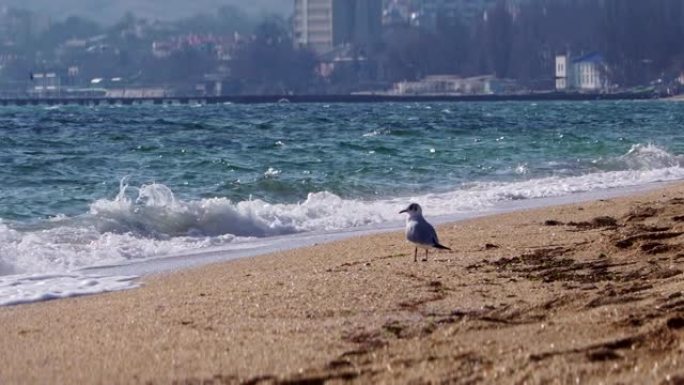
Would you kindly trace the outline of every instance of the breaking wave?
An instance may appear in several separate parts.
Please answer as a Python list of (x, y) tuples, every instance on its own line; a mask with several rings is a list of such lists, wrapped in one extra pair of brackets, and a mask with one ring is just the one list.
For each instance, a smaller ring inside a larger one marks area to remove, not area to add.
[[(642, 185), (651, 183), (684, 179), (681, 156), (671, 154), (655, 145), (634, 145), (625, 155), (595, 162), (603, 170), (575, 176), (552, 176), (508, 183), (486, 182), (472, 182), (447, 192), (373, 200), (346, 199), (329, 192), (311, 192), (301, 203), (270, 203), (259, 199), (234, 202), (225, 198), (216, 198), (185, 201), (177, 198), (169, 187), (159, 183), (131, 186), (123, 179), (118, 194), (112, 199), (101, 199), (92, 203), (88, 212), (76, 217), (58, 217), (33, 226), (21, 225), (0, 220), (0, 277), (0, 298), (7, 297), (7, 290), (17, 290), (35, 277), (60, 275), (62, 282), (73, 282), (75, 288), (66, 283), (61, 293), (89, 293), (94, 290), (114, 290), (132, 284), (128, 277), (94, 279), (80, 277), (71, 279), (69, 273), (86, 267), (178, 255), (194, 250), (283, 235), (314, 231), (332, 231), (363, 226), (371, 226), (403, 219), (397, 212), (410, 201), (420, 202), (430, 216), (476, 213), (488, 210), (505, 201), (564, 196), (575, 193)], [(112, 284), (99, 286), (99, 281)], [(39, 292), (32, 297), (43, 298)], [(20, 296), (19, 302), (26, 300)]]

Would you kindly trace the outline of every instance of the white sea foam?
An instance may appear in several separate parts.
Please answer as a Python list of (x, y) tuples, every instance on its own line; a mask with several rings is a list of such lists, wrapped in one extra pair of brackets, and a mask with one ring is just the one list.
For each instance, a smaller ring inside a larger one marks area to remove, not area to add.
[(55, 274), (45, 275), (36, 274), (30, 275), (0, 276), (0, 306), (7, 305), (12, 305), (70, 297), (128, 289), (137, 286), (136, 277), (128, 276), (104, 276), (73, 274)]
[(269, 169), (265, 172), (264, 173), (264, 177), (269, 178), (274, 178), (280, 175), (282, 172), (281, 170), (275, 169), (271, 167), (269, 167)]
[(367, 138), (385, 135), (387, 135), (391, 133), (391, 130), (386, 128), (382, 128), (384, 129), (377, 129), (370, 132), (365, 133), (361, 136), (365, 137), (369, 137)]
[(681, 155), (674, 155), (661, 148), (653, 144), (641, 145), (643, 144), (637, 144), (632, 146), (630, 150), (624, 155), (618, 158), (618, 167), (631, 170), (652, 170), (666, 168), (674, 168), (679, 167), (684, 159)]
[(554, 176), (510, 183), (488, 182), (473, 182), (451, 191), (370, 201), (342, 198), (329, 192), (311, 192), (303, 202), (285, 204), (275, 204), (256, 199), (238, 202), (223, 198), (216, 198), (186, 201), (178, 199), (166, 185), (154, 183), (132, 188), (123, 180), (119, 192), (115, 199), (103, 199), (93, 202), (88, 213), (74, 218), (58, 216), (34, 228), (20, 227), (0, 220), (0, 304), (18, 303), (121, 289), (134, 286), (136, 282), (129, 277), (89, 276), (85, 267), (119, 264), (187, 254), (195, 250), (217, 247), (243, 247), (258, 240), (262, 244), (275, 236), (314, 231), (331, 231), (383, 224), (401, 219), (396, 211), (410, 201), (420, 202), (426, 212), (445, 215), (477, 213), (489, 210), (506, 201), (563, 196), (575, 193), (626, 187), (684, 179), (681, 157), (673, 155), (653, 145), (636, 145), (622, 157), (597, 161), (605, 171), (569, 177)]

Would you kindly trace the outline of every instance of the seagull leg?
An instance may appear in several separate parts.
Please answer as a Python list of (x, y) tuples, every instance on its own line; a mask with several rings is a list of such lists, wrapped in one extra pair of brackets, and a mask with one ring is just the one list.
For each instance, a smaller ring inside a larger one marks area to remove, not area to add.
[(414, 251), (414, 262), (417, 262), (417, 246)]
[(426, 249), (425, 250), (425, 256), (423, 260), (424, 261), (428, 261), (428, 251), (430, 250)]

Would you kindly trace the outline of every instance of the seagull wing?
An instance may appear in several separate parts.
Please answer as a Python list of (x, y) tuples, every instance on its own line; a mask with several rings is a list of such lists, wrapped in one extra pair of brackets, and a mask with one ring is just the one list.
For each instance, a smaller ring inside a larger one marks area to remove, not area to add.
[(439, 243), (439, 239), (437, 236), (437, 232), (433, 226), (424, 219), (418, 220), (413, 230), (413, 240), (409, 236), (409, 241), (423, 245), (428, 246), (434, 247), (438, 249), (451, 250), (451, 249)]
[(426, 221), (422, 218), (420, 218), (415, 221), (412, 221), (407, 228), (407, 239), (412, 242), (418, 244), (426, 246), (433, 246), (437, 237), (436, 233), (433, 227)]

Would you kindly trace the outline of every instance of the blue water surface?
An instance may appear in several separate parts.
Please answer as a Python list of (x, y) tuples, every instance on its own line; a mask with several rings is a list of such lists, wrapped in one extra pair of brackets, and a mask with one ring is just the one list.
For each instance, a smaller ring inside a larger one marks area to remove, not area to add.
[(113, 198), (120, 190), (120, 181), (127, 176), (131, 185), (159, 182), (169, 187), (180, 200), (222, 197), (235, 202), (259, 198), (271, 203), (293, 203), (305, 199), (310, 192), (327, 191), (346, 199), (369, 200), (451, 190), (481, 182), (509, 182), (554, 176), (569, 176), (634, 167), (654, 167), (650, 164), (625, 165), (623, 157), (636, 145), (653, 145), (675, 157), (684, 152), (684, 103), (657, 101), (614, 101), (608, 102), (562, 102), (319, 104), (286, 104), (194, 106), (122, 106), (2, 107), (0, 113), (0, 218), (15, 221), (28, 221), (61, 215), (72, 216), (84, 213), (96, 199)]

